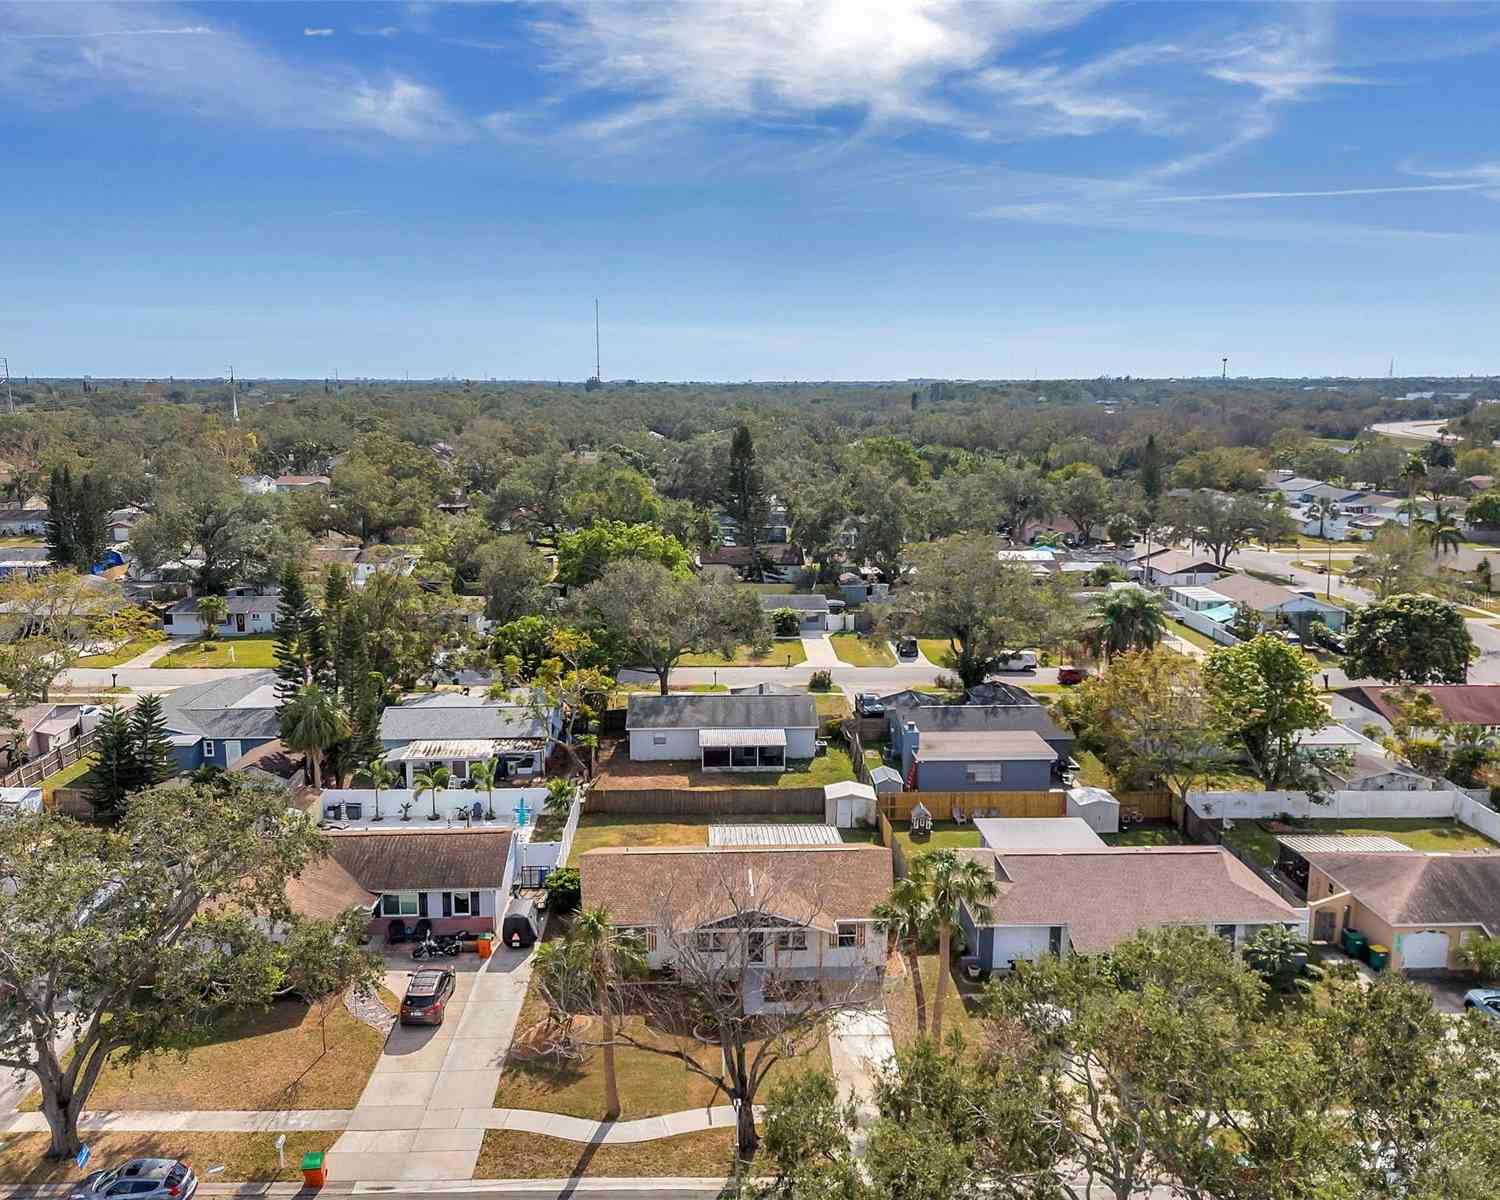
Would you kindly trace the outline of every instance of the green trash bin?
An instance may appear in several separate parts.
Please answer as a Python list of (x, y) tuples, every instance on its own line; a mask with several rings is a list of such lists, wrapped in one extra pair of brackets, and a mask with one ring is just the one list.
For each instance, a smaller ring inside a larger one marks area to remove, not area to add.
[(1368, 939), (1365, 935), (1357, 931), (1351, 931), (1347, 933), (1346, 944), (1346, 951), (1353, 957), (1362, 959), (1367, 957)]
[(1390, 952), (1389, 948), (1383, 945), (1371, 943), (1368, 947), (1368, 962), (1373, 971), (1382, 971), (1388, 964)]
[(304, 1187), (311, 1189), (322, 1188), (326, 1182), (325, 1163), (325, 1152), (306, 1152), (301, 1161), (301, 1170), (304, 1177)]

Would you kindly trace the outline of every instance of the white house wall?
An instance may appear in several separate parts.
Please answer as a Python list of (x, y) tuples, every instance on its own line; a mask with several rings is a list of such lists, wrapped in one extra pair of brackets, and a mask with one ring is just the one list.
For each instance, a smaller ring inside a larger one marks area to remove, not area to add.
[[(993, 948), (992, 969), (1007, 969), (1017, 958), (1035, 962), (1050, 951), (1052, 926), (998, 926), (993, 929)], [(1066, 942), (1066, 930), (1064, 936)]]
[[(676, 729), (630, 730), (630, 757), (632, 761), (688, 760), (701, 761), (699, 742), (699, 729)], [(816, 752), (816, 728), (789, 728), (785, 730), (786, 742), (786, 756), (788, 760), (812, 759)]]

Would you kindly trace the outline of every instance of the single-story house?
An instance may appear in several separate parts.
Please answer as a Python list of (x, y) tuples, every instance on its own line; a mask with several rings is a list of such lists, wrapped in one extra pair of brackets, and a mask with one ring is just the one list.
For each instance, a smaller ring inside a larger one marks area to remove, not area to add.
[(786, 609), (797, 613), (802, 631), (814, 632), (828, 630), (830, 612), (828, 598), (820, 594), (806, 595), (771, 595), (761, 594), (759, 598), (760, 607), (768, 620), (779, 610)]
[(1048, 818), (977, 818), (972, 822), (983, 847), (997, 851), (1095, 849), (1104, 848), (1106, 844), (1085, 820), (1077, 817), (1052, 817)]
[(1045, 791), (1052, 785), (1058, 754), (1038, 733), (1028, 729), (925, 733), (909, 728), (904, 745), (903, 771), (908, 786), (919, 791)]
[(107, 527), (109, 542), (116, 545), (127, 542), (134, 524), (146, 513), (141, 509), (131, 505), (114, 511), (110, 515)]
[[(232, 637), (247, 634), (272, 632), (276, 628), (280, 601), (280, 588), (235, 587), (223, 598), (226, 605), (226, 617), (218, 626), (219, 636)], [(163, 630), (170, 638), (201, 638), (207, 630), (199, 614), (199, 598), (192, 597), (177, 602), (167, 609), (162, 618)]]
[(788, 761), (811, 760), (816, 755), (817, 713), (812, 696), (732, 696), (697, 694), (658, 696), (634, 694), (629, 697), (626, 725), (632, 761), (697, 760), (705, 770), (781, 770)]
[(1324, 486), (1323, 481), (1310, 478), (1291, 475), (1280, 477), (1281, 472), (1275, 472), (1268, 475), (1262, 489), (1271, 492), (1279, 492), (1288, 504), (1305, 504), (1310, 500), (1315, 489)]
[(283, 493), (303, 490), (311, 488), (328, 488), (331, 482), (330, 478), (325, 475), (306, 475), (284, 474), (277, 477), (274, 481), (274, 488), (276, 492)]
[(1198, 586), (1211, 584), (1225, 573), (1227, 569), (1216, 564), (1211, 557), (1175, 549), (1168, 548), (1153, 552), (1150, 556), (1141, 560), (1142, 580), (1147, 583), (1159, 587)]
[(1064, 763), (1071, 757), (1074, 741), (1073, 734), (1058, 723), (1044, 706), (1033, 701), (1025, 703), (948, 705), (943, 704), (919, 705), (896, 708), (886, 707), (888, 739), (892, 755), (901, 760), (904, 775), (909, 769), (912, 734), (989, 732), (994, 731), (1030, 731), (1039, 735), (1054, 752), (1054, 758)]
[(1410, 851), (1403, 853), (1305, 853), (1308, 864), (1307, 893), (1314, 941), (1336, 942), (1346, 926), (1391, 950), (1390, 967), (1399, 970), (1459, 969), (1458, 950), (1466, 939), (1478, 936), (1500, 936), (1500, 853), (1428, 854)]
[(1002, 565), (1022, 567), (1029, 569), (1037, 576), (1047, 576), (1058, 572), (1062, 553), (1049, 547), (1027, 547), (1025, 548), (1004, 548), (997, 551), (997, 561)]
[[(763, 564), (763, 574), (767, 580), (785, 582), (794, 581), (807, 561), (801, 548), (791, 543), (756, 545), (755, 552)], [(751, 550), (749, 546), (725, 545), (700, 555), (699, 566), (727, 566), (736, 570), (742, 578), (751, 575)]]
[(851, 571), (847, 571), (840, 574), (837, 581), (844, 601), (850, 605), (861, 605), (867, 603), (883, 601), (889, 597), (889, 584)]
[(238, 477), (239, 486), (244, 493), (250, 495), (263, 495), (273, 493), (276, 489), (276, 480), (271, 476), (264, 474), (252, 474)]
[[(1500, 684), (1461, 684), (1457, 685), (1422, 685), (1419, 690), (1429, 694), (1446, 720), (1453, 723), (1477, 725), (1489, 732), (1500, 730)], [(1335, 719), (1359, 731), (1372, 724), (1384, 733), (1392, 733), (1392, 722), (1398, 714), (1396, 706), (1401, 691), (1399, 687), (1349, 686), (1335, 690), (1330, 708)]]
[(559, 705), (542, 714), (529, 703), (497, 702), (479, 693), (438, 692), (385, 708), (378, 728), (387, 765), (405, 775), (406, 786), (411, 786), (416, 774), (439, 764), (448, 768), (455, 786), (467, 780), (472, 763), (496, 761), (504, 780), (536, 780), (544, 774), (550, 746), (562, 735), (563, 716)]
[(25, 814), (39, 814), (43, 809), (43, 795), (41, 787), (15, 787), (13, 788), (0, 788), (0, 821), (12, 819)]
[(422, 917), (431, 920), (435, 932), (483, 932), (497, 930), (497, 915), (503, 916), (514, 874), (515, 843), (511, 831), (492, 829), (412, 829), (408, 826), (398, 829), (336, 831), (327, 835), (331, 859), (347, 877), (323, 881), (339, 885), (339, 894), (325, 902), (331, 904), (355, 898), (355, 887), (376, 898), (371, 901), (371, 936), (383, 936), (393, 918), (410, 925)]
[(1216, 620), (1212, 610), (1225, 606), (1233, 610), (1243, 603), (1268, 622), (1281, 618), (1304, 637), (1312, 620), (1319, 619), (1331, 630), (1338, 631), (1345, 627), (1348, 613), (1343, 607), (1240, 573), (1234, 573), (1214, 581), (1210, 587), (1168, 589), (1168, 598), (1184, 607), (1200, 611)]
[(606, 907), (614, 924), (642, 938), (650, 967), (662, 970), (685, 956), (704, 955), (712, 968), (748, 976), (755, 1007), (764, 984), (774, 979), (873, 978), (886, 962), (887, 938), (873, 915), (894, 884), (890, 850), (870, 844), (820, 844), (777, 848), (745, 847), (602, 848), (586, 852), (579, 859), (583, 907)]
[(9, 748), (13, 760), (21, 758), (31, 762), (81, 737), (83, 712), (81, 705), (43, 703), (23, 707), (14, 714), (14, 727), (4, 739)]
[(44, 547), (18, 547), (0, 548), (0, 578), (16, 575), (32, 578), (51, 569), (52, 564), (49, 559), (49, 550)]
[(959, 851), (994, 875), (999, 889), (996, 899), (986, 906), (960, 905), (960, 922), (967, 938), (966, 958), (982, 970), (1007, 969), (1018, 959), (1034, 961), (1046, 954), (1102, 954), (1141, 931), (1168, 926), (1200, 927), (1242, 947), (1265, 925), (1281, 925), (1303, 933), (1303, 917), (1233, 855), (1217, 845), (1168, 847), (998, 851), (984, 848)]
[(184, 773), (206, 765), (228, 769), (248, 753), (279, 739), (280, 731), (276, 673), (270, 669), (178, 688), (163, 696), (162, 708), (175, 759)]
[(1447, 785), (1424, 776), (1404, 764), (1381, 745), (1346, 725), (1332, 722), (1320, 729), (1301, 731), (1296, 738), (1298, 749), (1316, 764), (1338, 790), (1379, 791), (1407, 791), (1434, 790)]
[(0, 507), (0, 536), (12, 537), (27, 535), (41, 536), (45, 534), (47, 524), (50, 519), (50, 511), (46, 506), (34, 507), (24, 505)]
[(756, 684), (730, 688), (731, 695), (787, 696), (799, 696), (808, 694), (805, 688), (801, 688), (775, 683), (764, 682)]

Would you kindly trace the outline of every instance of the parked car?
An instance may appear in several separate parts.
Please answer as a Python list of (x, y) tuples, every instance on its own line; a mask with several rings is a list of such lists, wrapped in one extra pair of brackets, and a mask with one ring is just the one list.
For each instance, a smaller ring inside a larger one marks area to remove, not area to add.
[(1036, 671), (1039, 661), (1036, 651), (1025, 650), (1012, 652), (996, 659), (995, 669), (1001, 671)]
[(1090, 677), (1091, 673), (1088, 668), (1080, 666), (1059, 666), (1057, 680), (1060, 685), (1069, 686), (1080, 684)]
[(856, 695), (856, 711), (858, 715), (865, 717), (877, 717), (884, 714), (885, 710), (877, 694), (870, 692), (863, 692)]
[(909, 637), (899, 638), (896, 644), (897, 656), (903, 659), (913, 659), (918, 657), (919, 651), (917, 639)]
[(1464, 1008), (1476, 1010), (1492, 1020), (1500, 1021), (1500, 989), (1476, 988), (1468, 991), (1464, 998)]
[(198, 1189), (198, 1180), (189, 1163), (177, 1159), (155, 1158), (135, 1158), (116, 1168), (97, 1171), (87, 1176), (71, 1195), (73, 1200), (120, 1200), (127, 1197), (131, 1200), (190, 1200)]
[(411, 978), (401, 1004), (400, 1021), (403, 1025), (412, 1024), (442, 1025), (446, 1007), (456, 988), (456, 976), (452, 970), (427, 968), (415, 972)]

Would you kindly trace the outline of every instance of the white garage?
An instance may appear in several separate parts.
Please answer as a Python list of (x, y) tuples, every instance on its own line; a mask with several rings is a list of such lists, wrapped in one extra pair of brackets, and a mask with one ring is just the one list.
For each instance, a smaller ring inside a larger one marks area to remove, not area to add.
[(1394, 949), (1400, 954), (1403, 968), (1407, 970), (1442, 969), (1447, 967), (1450, 947), (1450, 939), (1447, 933), (1434, 930), (1399, 934)]

